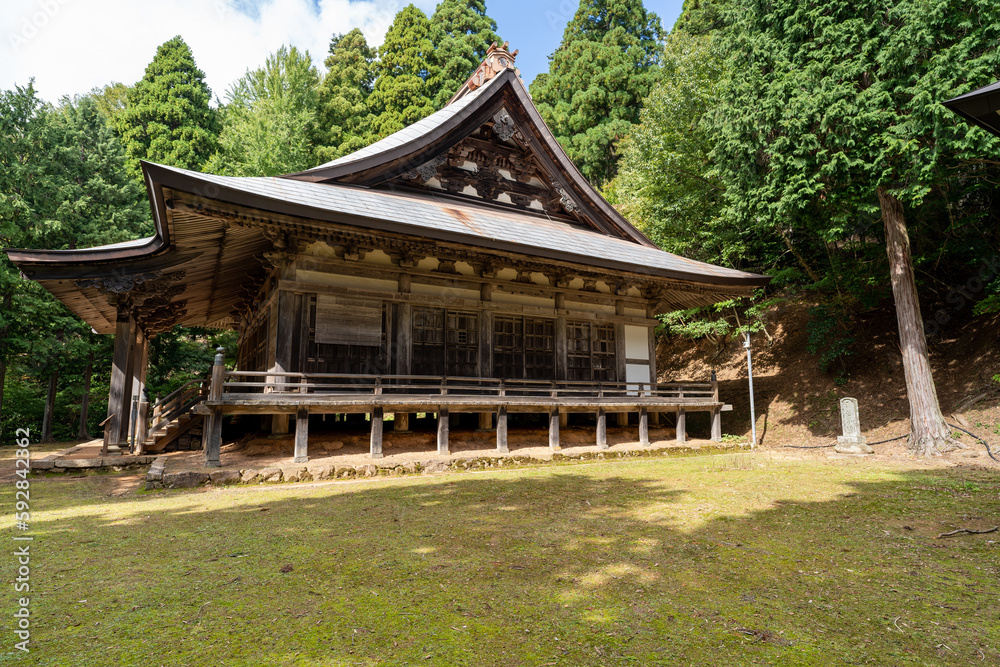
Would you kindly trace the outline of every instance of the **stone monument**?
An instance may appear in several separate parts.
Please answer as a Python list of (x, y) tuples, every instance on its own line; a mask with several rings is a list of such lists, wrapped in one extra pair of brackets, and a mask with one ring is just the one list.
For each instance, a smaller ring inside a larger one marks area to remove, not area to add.
[(849, 454), (870, 454), (875, 451), (866, 444), (866, 439), (861, 434), (857, 399), (848, 397), (840, 399), (840, 407), (843, 435), (837, 438), (838, 443), (835, 447), (836, 452)]

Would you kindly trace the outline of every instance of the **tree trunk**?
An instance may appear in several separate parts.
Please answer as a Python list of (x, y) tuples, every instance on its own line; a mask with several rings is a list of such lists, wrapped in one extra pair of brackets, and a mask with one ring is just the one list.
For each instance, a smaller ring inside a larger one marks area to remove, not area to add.
[(911, 431), (908, 443), (909, 451), (918, 456), (933, 456), (954, 448), (940, 408), (932, 375), (916, 287), (909, 242), (902, 205), (897, 198), (880, 187), (877, 192), (886, 232), (887, 251), (896, 310), (901, 350), (910, 411)]
[(92, 349), (88, 355), (88, 361), (84, 371), (83, 388), (83, 394), (81, 400), (80, 417), (79, 428), (77, 436), (79, 440), (87, 440), (91, 439), (87, 424), (89, 413), (89, 395), (92, 377), (92, 371), (94, 356)]
[[(5, 343), (9, 330), (9, 325), (5, 325), (0, 331), (0, 425), (2, 425), (3, 403), (7, 365), (7, 348)], [(4, 295), (2, 312), (11, 313), (12, 295), (8, 293)]]
[(47, 443), (54, 442), (52, 430), (52, 425), (57, 389), (58, 370), (56, 368), (49, 377), (48, 384), (48, 390), (44, 412), (42, 433), (40, 443)]

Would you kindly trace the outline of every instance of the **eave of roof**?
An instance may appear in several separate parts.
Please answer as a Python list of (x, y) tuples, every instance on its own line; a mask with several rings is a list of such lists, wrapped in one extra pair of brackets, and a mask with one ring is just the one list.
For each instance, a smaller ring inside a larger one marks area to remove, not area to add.
[(770, 280), (766, 277), (695, 261), (626, 240), (579, 228), (541, 215), (474, 205), (434, 195), (376, 190), (347, 185), (312, 183), (272, 177), (229, 177), (204, 174), (149, 163), (145, 167), (159, 186), (192, 193), (211, 192), (213, 199), (266, 211), (313, 220), (326, 221), (497, 250), (503, 250), (529, 256), (561, 260), (579, 265), (686, 280), (717, 286), (762, 286)]

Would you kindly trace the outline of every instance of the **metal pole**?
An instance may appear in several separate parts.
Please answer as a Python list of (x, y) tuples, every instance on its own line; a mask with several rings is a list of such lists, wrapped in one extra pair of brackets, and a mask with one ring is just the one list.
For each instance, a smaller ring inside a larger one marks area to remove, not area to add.
[(755, 406), (753, 384), (752, 363), (750, 341), (750, 335), (747, 331), (744, 346), (747, 352), (748, 375), (749, 381), (750, 410), (751, 414), (751, 424), (752, 436), (751, 449), (755, 449), (757, 442), (756, 429)]

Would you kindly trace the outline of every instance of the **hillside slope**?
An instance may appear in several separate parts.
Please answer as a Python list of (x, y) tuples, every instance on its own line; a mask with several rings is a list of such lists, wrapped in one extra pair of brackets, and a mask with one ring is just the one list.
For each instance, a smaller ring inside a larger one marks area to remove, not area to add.
[[(762, 333), (753, 336), (753, 356), (758, 438), (764, 447), (801, 446), (833, 444), (840, 432), (839, 399), (847, 396), (858, 398), (862, 430), (869, 443), (909, 433), (907, 398), (894, 312), (890, 303), (857, 316), (854, 323), (854, 353), (845, 359), (845, 382), (838, 386), (834, 376), (820, 371), (816, 356), (807, 351), (809, 309), (814, 303), (799, 298), (782, 301), (764, 315), (771, 342)], [(1000, 384), (990, 379), (1000, 372), (1000, 316), (974, 318), (948, 327), (931, 347), (931, 361), (942, 409), (950, 423), (961, 425), (986, 439), (1000, 459)], [(746, 355), (740, 340), (729, 340), (721, 350), (705, 339), (694, 341), (669, 334), (657, 340), (658, 379), (708, 379), (711, 369), (717, 370), (722, 400), (734, 405), (734, 411), (723, 414), (723, 433), (749, 435), (750, 418)], [(689, 416), (689, 426), (697, 437), (709, 428), (703, 415)], [(879, 446), (876, 450), (905, 452), (905, 440)], [(962, 439), (974, 448), (962, 455), (978, 453), (985, 459), (984, 448), (965, 435)]]

